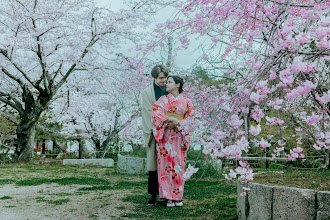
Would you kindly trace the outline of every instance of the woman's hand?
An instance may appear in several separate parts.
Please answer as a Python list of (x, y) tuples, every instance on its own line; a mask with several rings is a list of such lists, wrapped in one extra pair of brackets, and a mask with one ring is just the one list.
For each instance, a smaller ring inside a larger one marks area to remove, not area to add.
[(166, 127), (170, 129), (178, 130), (178, 126), (180, 122), (178, 119), (171, 117), (170, 117), (165, 121), (167, 122), (167, 126)]

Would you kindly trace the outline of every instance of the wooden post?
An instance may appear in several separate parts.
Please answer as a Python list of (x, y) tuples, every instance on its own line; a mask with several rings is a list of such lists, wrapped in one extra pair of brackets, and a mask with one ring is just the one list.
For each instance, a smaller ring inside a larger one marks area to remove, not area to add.
[(46, 141), (44, 138), (42, 141), (41, 154), (45, 154), (46, 152)]
[(81, 159), (82, 159), (82, 151), (83, 145), (82, 147), (82, 142), (79, 138), (78, 142), (79, 144), (79, 154), (78, 158)]
[[(269, 148), (267, 148), (265, 149), (266, 153), (266, 158), (270, 157), (269, 156)], [(270, 160), (266, 159), (266, 169), (269, 169), (269, 161)]]

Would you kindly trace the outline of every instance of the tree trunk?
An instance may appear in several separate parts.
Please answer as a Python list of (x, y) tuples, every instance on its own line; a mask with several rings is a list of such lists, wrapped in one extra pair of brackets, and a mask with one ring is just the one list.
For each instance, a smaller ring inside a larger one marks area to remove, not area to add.
[(17, 141), (19, 154), (18, 161), (25, 162), (32, 161), (33, 159), (33, 155), (35, 144), (35, 125), (34, 125), (26, 130), (24, 130), (22, 129), (23, 125), (20, 124), (17, 128)]

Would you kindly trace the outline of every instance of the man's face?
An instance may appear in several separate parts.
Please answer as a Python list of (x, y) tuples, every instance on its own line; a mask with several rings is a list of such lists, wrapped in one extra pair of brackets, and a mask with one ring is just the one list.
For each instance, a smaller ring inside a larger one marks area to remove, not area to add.
[(165, 74), (162, 72), (160, 72), (157, 78), (154, 78), (156, 84), (159, 86), (163, 87), (165, 85), (166, 79)]

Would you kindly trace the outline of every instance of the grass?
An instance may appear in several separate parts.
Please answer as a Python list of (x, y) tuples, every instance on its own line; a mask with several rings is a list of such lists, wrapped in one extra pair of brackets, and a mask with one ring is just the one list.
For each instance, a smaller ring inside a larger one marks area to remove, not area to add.
[[(99, 219), (101, 215), (101, 211), (107, 210), (111, 204), (118, 201), (118, 206), (115, 205), (113, 213), (108, 214), (115, 218), (123, 218), (146, 219), (220, 219), (229, 220), (237, 219), (236, 210), (236, 181), (227, 181), (211, 166), (202, 166), (199, 172), (186, 182), (184, 196), (184, 206), (180, 207), (168, 208), (159, 204), (152, 206), (147, 206), (146, 203), (149, 198), (147, 191), (147, 175), (131, 175), (117, 174), (115, 167), (111, 168), (93, 167), (80, 167), (53, 165), (15, 164), (0, 166), (0, 185), (10, 184), (14, 184), (18, 187), (29, 186), (37, 186), (41, 184), (47, 184), (70, 185), (76, 190), (70, 193), (66, 192), (51, 193), (47, 189), (39, 190), (34, 200), (41, 203), (47, 203), (51, 206), (61, 206), (61, 209), (82, 200), (81, 207), (87, 213), (84, 219)], [(321, 171), (286, 171), (282, 174), (276, 173), (259, 174), (255, 176), (255, 182), (271, 185), (281, 185), (305, 188), (311, 188), (319, 190), (329, 190), (330, 179), (329, 170)], [(10, 195), (1, 197), (0, 199), (6, 201), (8, 208), (18, 206), (14, 201)], [(69, 206), (70, 209), (74, 208), (72, 212), (79, 213), (81, 212), (80, 208), (76, 208)], [(118, 200), (118, 193), (124, 195)], [(256, 171), (266, 171), (261, 169), (256, 169)], [(112, 216), (119, 212), (118, 216)], [(84, 199), (89, 196), (88, 201)]]
[(259, 174), (254, 176), (254, 182), (275, 186), (285, 186), (302, 188), (307, 189), (312, 189), (320, 191), (330, 191), (330, 170), (293, 170), (291, 171), (282, 171), (285, 173), (269, 173)]
[(36, 202), (46, 202), (50, 204), (59, 205), (65, 204), (66, 203), (70, 201), (70, 200), (69, 198), (63, 199), (53, 200), (49, 200), (41, 198), (36, 200), (38, 201)]
[(146, 153), (146, 149), (144, 148), (137, 148), (139, 149), (135, 149), (132, 151), (124, 152), (120, 152), (120, 154), (124, 156), (135, 157), (142, 158), (146, 158), (147, 154)]
[(123, 181), (119, 182), (114, 185), (107, 185), (88, 187), (82, 187), (78, 189), (81, 191), (87, 191), (104, 190), (114, 190), (127, 189), (131, 189), (142, 188), (146, 186), (147, 182), (148, 181), (140, 181), (136, 182), (130, 181)]
[(128, 213), (123, 215), (122, 217), (130, 218), (153, 219), (199, 219), (203, 218), (212, 219), (237, 219), (236, 210), (236, 183), (217, 179), (210, 179), (206, 180), (195, 178), (194, 179), (188, 180), (185, 185), (184, 200), (184, 206), (180, 207), (168, 208), (160, 204), (153, 206), (146, 206), (145, 202), (149, 199), (149, 195), (143, 191), (127, 196), (124, 201), (136, 204), (136, 208), (134, 209), (134, 213)]
[(42, 184), (49, 184), (68, 185), (77, 184), (77, 191), (70, 193), (64, 192), (52, 193), (47, 190), (39, 190), (34, 200), (40, 203), (46, 203), (58, 206), (67, 206), (67, 204), (91, 195), (88, 204), (84, 204), (85, 208), (90, 207), (94, 207), (93, 211), (87, 214), (86, 218), (94, 219), (98, 219), (100, 215), (94, 210), (103, 210), (108, 208), (116, 191), (125, 192), (125, 195), (114, 212), (120, 212), (120, 218), (163, 219), (197, 219), (201, 218), (222, 219), (237, 219), (236, 212), (236, 182), (228, 182), (218, 178), (210, 177), (214, 171), (205, 169), (203, 177), (194, 178), (186, 182), (184, 197), (184, 207), (170, 209), (159, 204), (152, 207), (145, 205), (149, 198), (147, 191), (147, 175), (125, 175), (116, 173), (116, 168), (86, 167), (77, 167), (54, 165), (16, 164), (0, 166), (1, 177), (0, 184), (14, 184), (19, 187), (28, 186), (36, 186)]
[(42, 178), (36, 178), (18, 181), (17, 180), (16, 185), (21, 186), (33, 186), (37, 185), (46, 184), (56, 183), (60, 185), (70, 185), (74, 184), (85, 185), (95, 185), (108, 184), (110, 183), (106, 180), (98, 178), (90, 178), (86, 177), (82, 178), (71, 177), (67, 178), (52, 179)]
[(9, 196), (2, 196), (4, 197), (0, 197), (0, 200), (4, 200), (11, 199), (13, 198)]

